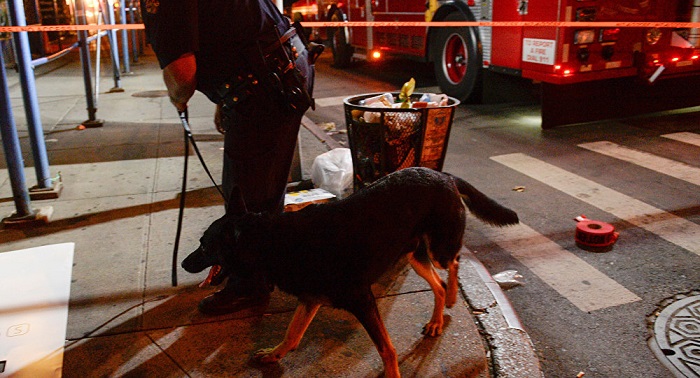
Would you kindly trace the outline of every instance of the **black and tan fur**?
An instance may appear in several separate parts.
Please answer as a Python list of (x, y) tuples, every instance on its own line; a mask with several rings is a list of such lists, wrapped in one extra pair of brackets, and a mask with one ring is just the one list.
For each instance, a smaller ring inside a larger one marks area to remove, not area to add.
[[(518, 223), (517, 213), (498, 204), (458, 177), (423, 168), (407, 168), (391, 174), (347, 198), (327, 204), (309, 206), (300, 211), (271, 216), (247, 213), (241, 199), (231, 199), (236, 205), (210, 226), (201, 239), (201, 246), (183, 261), (182, 267), (189, 272), (199, 272), (213, 264), (259, 272), (280, 289), (297, 297), (300, 301), (283, 341), (275, 347), (257, 352), (256, 358), (264, 362), (274, 362), (296, 348), (320, 306), (326, 304), (349, 311), (359, 320), (373, 341), (383, 361), (386, 377), (399, 377), (397, 355), (381, 318), (370, 287), (405, 254), (416, 272), (428, 282), (435, 295), (434, 313), (422, 332), (437, 337), (442, 331), (444, 306), (451, 307), (456, 302), (457, 286), (458, 253), (462, 245), (466, 213), (465, 206), (480, 219), (495, 226), (501, 226)], [(433, 267), (448, 269), (448, 284), (444, 284)]]

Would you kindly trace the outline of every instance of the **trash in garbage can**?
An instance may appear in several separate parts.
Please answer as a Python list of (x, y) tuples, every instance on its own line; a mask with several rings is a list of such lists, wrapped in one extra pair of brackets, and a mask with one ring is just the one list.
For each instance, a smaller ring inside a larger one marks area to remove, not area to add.
[[(416, 166), (428, 167), (440, 171), (443, 165), (455, 108), (460, 103), (457, 99), (443, 95), (431, 95), (443, 98), (444, 106), (402, 108), (382, 107), (381, 103), (397, 102), (399, 93), (373, 93), (349, 97), (344, 100), (345, 115), (354, 171), (354, 189), (357, 190), (374, 181), (390, 173), (407, 167)], [(419, 106), (427, 104), (424, 100), (429, 94), (414, 93), (411, 97), (411, 102)]]

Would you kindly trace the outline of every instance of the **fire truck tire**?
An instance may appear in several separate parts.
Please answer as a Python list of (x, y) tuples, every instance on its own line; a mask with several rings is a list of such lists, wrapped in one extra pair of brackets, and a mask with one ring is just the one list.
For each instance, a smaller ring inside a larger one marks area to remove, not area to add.
[[(352, 46), (348, 42), (348, 28), (346, 27), (337, 28), (329, 27), (327, 30), (328, 46), (329, 44), (333, 57), (333, 66), (339, 68), (345, 68), (350, 65), (353, 52)], [(338, 22), (345, 21), (345, 17), (341, 9), (333, 6), (326, 17), (327, 21)]]
[[(480, 94), (481, 82), (481, 63), (482, 59), (478, 45), (478, 34), (474, 28), (462, 27), (442, 27), (436, 29), (431, 41), (431, 49), (435, 75), (438, 85), (444, 93), (463, 101), (475, 100)], [(460, 13), (455, 12), (448, 15), (443, 21), (466, 21)]]

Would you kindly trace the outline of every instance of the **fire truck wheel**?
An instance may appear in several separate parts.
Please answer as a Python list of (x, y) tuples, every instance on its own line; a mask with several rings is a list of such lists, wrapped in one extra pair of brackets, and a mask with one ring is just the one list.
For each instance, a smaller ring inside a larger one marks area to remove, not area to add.
[[(327, 30), (328, 45), (329, 43), (333, 56), (333, 66), (339, 68), (345, 68), (350, 65), (353, 52), (353, 48), (348, 42), (348, 27), (335, 28), (329, 27)], [(346, 21), (342, 10), (336, 7), (332, 7), (326, 17), (328, 21), (337, 22)]]
[[(431, 41), (435, 74), (437, 82), (443, 92), (462, 101), (467, 101), (479, 95), (481, 71), (481, 58), (478, 46), (478, 39), (476, 31), (472, 28), (463, 27), (459, 28), (445, 27), (436, 29)], [(448, 15), (443, 21), (465, 21), (463, 15), (455, 12)]]

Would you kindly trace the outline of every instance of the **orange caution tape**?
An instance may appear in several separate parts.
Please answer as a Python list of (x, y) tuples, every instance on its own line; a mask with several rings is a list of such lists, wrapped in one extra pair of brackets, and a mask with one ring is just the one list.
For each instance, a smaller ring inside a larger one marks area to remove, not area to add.
[[(302, 26), (307, 27), (432, 27), (601, 27), (605, 28), (612, 27), (639, 28), (700, 28), (700, 23), (696, 22), (591, 22), (527, 21), (500, 21), (488, 22), (480, 21), (468, 22), (412, 22), (350, 21), (348, 22), (302, 22)], [(48, 25), (10, 26), (0, 27), (0, 33), (11, 32), (35, 32), (68, 31), (86, 30), (90, 31), (119, 29), (133, 30), (144, 29), (144, 24), (133, 24), (99, 25), (93, 24), (91, 25)]]
[(106, 25), (100, 25), (92, 24), (90, 25), (48, 25), (44, 26), (40, 25), (16, 26), (0, 27), (0, 33), (9, 32), (41, 32), (64, 31), (71, 31), (86, 30), (91, 31), (119, 29), (125, 29), (129, 30), (140, 29), (144, 29), (144, 24), (128, 24)]
[(347, 22), (301, 22), (304, 27), (371, 27), (534, 27), (613, 27), (658, 28), (700, 28), (700, 23), (686, 22), (564, 22), (554, 21), (550, 22), (544, 21), (500, 21), (488, 22), (482, 21), (466, 22), (386, 22), (376, 21), (370, 22), (351, 21)]

